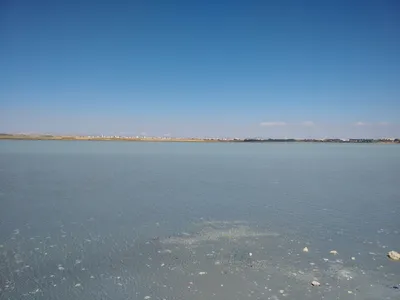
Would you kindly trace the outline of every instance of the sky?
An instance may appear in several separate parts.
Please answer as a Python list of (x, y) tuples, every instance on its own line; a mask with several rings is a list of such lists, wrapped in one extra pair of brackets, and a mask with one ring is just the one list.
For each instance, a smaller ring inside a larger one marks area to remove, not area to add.
[(345, 138), (400, 137), (400, 1), (373, 0), (279, 1), (232, 0), (220, 1), (154, 0), (112, 1), (86, 0), (2, 0), (0, 4), (0, 132), (21, 133), (142, 135), (157, 136), (308, 138), (334, 137)]

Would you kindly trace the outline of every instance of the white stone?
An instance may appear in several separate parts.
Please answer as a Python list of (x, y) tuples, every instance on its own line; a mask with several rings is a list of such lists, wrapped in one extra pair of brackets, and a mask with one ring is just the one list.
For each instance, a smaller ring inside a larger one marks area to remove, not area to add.
[(397, 260), (396, 261), (400, 260), (400, 253), (395, 251), (391, 251), (389, 252), (388, 253), (388, 257), (393, 260)]
[(315, 280), (311, 282), (311, 285), (314, 286), (320, 286), (321, 285), (317, 280), (316, 282)]

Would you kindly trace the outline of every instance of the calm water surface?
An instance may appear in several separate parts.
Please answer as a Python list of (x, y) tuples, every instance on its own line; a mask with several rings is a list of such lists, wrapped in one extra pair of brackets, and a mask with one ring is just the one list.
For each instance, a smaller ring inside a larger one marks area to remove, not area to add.
[[(400, 250), (400, 147), (396, 145), (283, 144), (128, 143), (119, 142), (0, 141), (0, 299), (230, 299), (400, 299), (400, 263), (389, 260), (386, 255), (389, 250)], [(309, 284), (315, 279), (322, 285), (316, 288)], [(307, 245), (309, 252), (302, 252)], [(329, 254), (336, 249), (337, 255)]]

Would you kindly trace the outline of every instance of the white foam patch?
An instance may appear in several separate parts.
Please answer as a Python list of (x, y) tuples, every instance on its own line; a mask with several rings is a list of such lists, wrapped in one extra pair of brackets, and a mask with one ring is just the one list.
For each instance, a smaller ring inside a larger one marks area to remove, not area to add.
[[(161, 243), (168, 244), (179, 244), (187, 246), (197, 246), (203, 243), (208, 242), (214, 242), (222, 240), (229, 240), (229, 242), (238, 242), (242, 239), (249, 239), (261, 237), (275, 237), (280, 235), (272, 232), (259, 232), (252, 229), (246, 225), (238, 225), (238, 223), (228, 222), (211, 222), (213, 223), (207, 222), (204, 228), (203, 228), (197, 233), (187, 236), (187, 235), (176, 237), (170, 237), (166, 239), (161, 240)], [(223, 226), (224, 228), (218, 228), (218, 226)], [(231, 226), (228, 228), (225, 227)]]
[(356, 277), (356, 273), (355, 270), (349, 268), (345, 268), (343, 265), (336, 263), (333, 264), (332, 263), (327, 272), (330, 276), (332, 276), (336, 277), (340, 280), (350, 280)]

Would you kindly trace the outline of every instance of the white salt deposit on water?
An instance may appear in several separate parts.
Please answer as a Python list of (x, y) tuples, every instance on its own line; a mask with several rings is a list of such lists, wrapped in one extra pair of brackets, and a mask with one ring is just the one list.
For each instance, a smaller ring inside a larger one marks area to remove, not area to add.
[(208, 273), (206, 272), (202, 271), (197, 274), (201, 275), (206, 275)]

